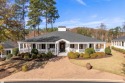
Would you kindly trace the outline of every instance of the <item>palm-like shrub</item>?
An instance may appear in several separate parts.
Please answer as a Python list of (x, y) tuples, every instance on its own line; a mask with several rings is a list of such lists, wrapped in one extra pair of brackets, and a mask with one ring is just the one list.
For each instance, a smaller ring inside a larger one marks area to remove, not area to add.
[(109, 55), (111, 54), (111, 50), (110, 47), (106, 47), (105, 49), (105, 53)]
[(95, 53), (95, 52), (94, 48), (89, 48), (85, 49), (85, 54), (89, 54), (88, 55)]
[(16, 56), (17, 56), (18, 52), (19, 54), (19, 49), (18, 48), (14, 48), (12, 51), (12, 54)]

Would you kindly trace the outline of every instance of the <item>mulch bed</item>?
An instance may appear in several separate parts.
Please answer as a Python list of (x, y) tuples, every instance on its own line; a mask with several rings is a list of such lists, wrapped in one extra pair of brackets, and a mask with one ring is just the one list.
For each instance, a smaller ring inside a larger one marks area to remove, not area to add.
[(0, 71), (0, 79), (1, 79), (10, 75), (11, 75), (11, 72), (8, 71), (4, 69), (3, 69), (1, 70)]

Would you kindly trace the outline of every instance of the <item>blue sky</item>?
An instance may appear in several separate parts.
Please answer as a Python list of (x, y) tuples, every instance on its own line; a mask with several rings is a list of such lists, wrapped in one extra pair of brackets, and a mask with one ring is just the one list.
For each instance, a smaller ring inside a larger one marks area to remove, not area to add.
[[(71, 28), (79, 26), (84, 26), (89, 27), (96, 28), (101, 24), (99, 23), (103, 23), (106, 24), (107, 28), (112, 28), (118, 26), (122, 26), (123, 22), (125, 22), (125, 0), (56, 0), (57, 4), (58, 5), (56, 5), (59, 11), (60, 17), (56, 22), (54, 25), (57, 26), (68, 26), (66, 27)], [(44, 27), (44, 25), (41, 25), (41, 27)], [(44, 20), (43, 23), (41, 24), (44, 24)]]

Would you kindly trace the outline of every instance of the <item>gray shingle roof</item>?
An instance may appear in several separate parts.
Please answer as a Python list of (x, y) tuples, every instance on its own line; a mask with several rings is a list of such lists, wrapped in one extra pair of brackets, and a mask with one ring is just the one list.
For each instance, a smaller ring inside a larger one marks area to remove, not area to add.
[(57, 41), (61, 39), (63, 39), (67, 40), (71, 42), (103, 42), (103, 41), (95, 39), (96, 38), (93, 38), (82, 35), (68, 31), (55, 31), (57, 32), (53, 32), (46, 34), (36, 37), (24, 40), (24, 42), (53, 42)]
[(3, 42), (2, 44), (5, 49), (9, 48), (13, 48), (17, 47), (17, 43), (10, 41), (5, 41), (7, 42)]
[(125, 36), (124, 36), (111, 40), (114, 41), (125, 41)]

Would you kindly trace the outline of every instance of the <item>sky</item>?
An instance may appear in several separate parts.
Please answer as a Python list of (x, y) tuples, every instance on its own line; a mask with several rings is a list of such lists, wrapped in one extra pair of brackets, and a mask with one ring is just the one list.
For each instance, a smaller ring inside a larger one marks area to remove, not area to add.
[[(84, 27), (82, 26), (87, 27), (96, 28), (101, 24), (99, 23), (104, 23), (107, 27), (108, 29), (113, 28), (117, 26), (122, 26), (125, 21), (125, 0), (56, 0), (56, 6), (59, 12), (60, 18), (55, 21), (57, 22), (53, 25), (57, 27), (60, 26), (65, 26), (69, 28), (80, 27)], [(41, 25), (41, 27), (44, 27), (45, 25)], [(45, 21), (43, 19), (43, 24), (44, 24)]]

